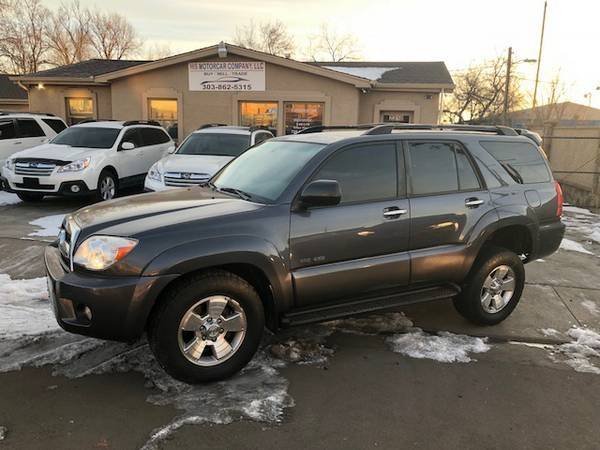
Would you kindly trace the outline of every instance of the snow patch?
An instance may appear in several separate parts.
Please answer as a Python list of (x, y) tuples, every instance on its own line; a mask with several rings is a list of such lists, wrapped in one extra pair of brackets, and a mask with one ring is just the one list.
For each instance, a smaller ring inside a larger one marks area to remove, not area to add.
[(400, 67), (366, 67), (344, 66), (323, 66), (324, 68), (364, 78), (375, 81), (381, 78), (386, 72), (394, 70), (400, 69)]
[(46, 216), (29, 222), (29, 224), (40, 228), (40, 229), (28, 234), (28, 236), (56, 237), (58, 235), (59, 229), (64, 219), (65, 215), (63, 214), (57, 214), (59, 215)]
[(20, 203), (21, 201), (16, 194), (9, 193), (4, 191), (0, 191), (0, 206), (12, 205)]
[(7, 427), (3, 426), (0, 426), (0, 441), (1, 441), (5, 440), (8, 433), (8, 431)]
[(574, 341), (558, 346), (556, 349), (561, 357), (551, 356), (553, 360), (561, 360), (578, 372), (600, 374), (600, 334), (590, 329), (573, 327), (567, 333)]
[(543, 328), (539, 330), (544, 336), (549, 337), (557, 337), (561, 336), (561, 334), (558, 330), (551, 328)]
[(600, 315), (600, 310), (595, 302), (589, 300), (585, 300), (581, 302), (581, 306), (582, 306), (586, 309), (593, 315)]
[(566, 205), (564, 206), (563, 207), (563, 211), (566, 212), (574, 214), (579, 214), (593, 216), (597, 216), (588, 209), (578, 207), (574, 206)]
[(464, 335), (459, 335), (444, 331), (440, 332), (436, 335), (428, 334), (418, 328), (414, 328), (413, 330), (407, 333), (389, 337), (386, 341), (390, 346), (394, 352), (400, 353), (414, 358), (423, 359), (430, 359), (441, 362), (448, 363), (459, 362), (466, 363), (474, 361), (469, 355), (471, 353), (483, 353), (488, 351), (492, 348), (487, 344), (487, 338), (481, 338)]
[(563, 238), (562, 242), (561, 240), (560, 248), (564, 250), (577, 252), (585, 254), (593, 255), (593, 253), (585, 248), (583, 245), (577, 242), (573, 241), (569, 239)]

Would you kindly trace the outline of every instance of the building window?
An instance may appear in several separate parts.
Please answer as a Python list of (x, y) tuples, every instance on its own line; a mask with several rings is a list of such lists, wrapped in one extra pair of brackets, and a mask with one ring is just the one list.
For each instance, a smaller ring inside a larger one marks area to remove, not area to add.
[(239, 122), (241, 126), (261, 126), (267, 128), (275, 134), (276, 134), (277, 126), (278, 104), (277, 102), (252, 102), (242, 101), (239, 106), (240, 110), (240, 118)]
[(284, 106), (284, 112), (285, 134), (293, 134), (305, 128), (321, 125), (323, 124), (323, 119), (324, 103), (291, 102), (286, 102)]
[(414, 111), (382, 111), (380, 115), (380, 121), (386, 123), (386, 122), (407, 123), (414, 123)]
[(89, 120), (94, 119), (94, 107), (92, 98), (66, 98), (67, 106), (67, 121), (69, 125), (73, 125), (81, 122), (85, 120)]
[(178, 121), (177, 123), (178, 110), (177, 99), (148, 99), (148, 119), (159, 122), (167, 131), (171, 138), (176, 140), (178, 137)]

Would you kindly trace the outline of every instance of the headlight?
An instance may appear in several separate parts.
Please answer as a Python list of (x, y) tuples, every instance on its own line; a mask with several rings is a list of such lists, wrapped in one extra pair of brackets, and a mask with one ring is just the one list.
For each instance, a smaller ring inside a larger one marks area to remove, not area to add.
[(13, 171), (14, 169), (14, 160), (10, 159), (6, 159), (4, 166), (7, 170)]
[(148, 178), (155, 181), (162, 182), (162, 174), (159, 169), (158, 167), (158, 163), (155, 163), (150, 169), (148, 173)]
[(122, 259), (134, 249), (138, 242), (134, 239), (110, 236), (91, 236), (82, 243), (78, 248), (73, 259), (74, 263), (82, 266), (90, 270), (103, 270), (107, 268)]
[(76, 172), (81, 171), (85, 169), (90, 165), (91, 159), (90, 157), (86, 157), (88, 158), (81, 159), (70, 163), (60, 167), (59, 166), (58, 173), (71, 172)]

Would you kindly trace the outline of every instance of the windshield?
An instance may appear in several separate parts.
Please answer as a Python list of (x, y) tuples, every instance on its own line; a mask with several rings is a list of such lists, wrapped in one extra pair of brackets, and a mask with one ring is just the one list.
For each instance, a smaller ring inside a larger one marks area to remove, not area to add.
[(121, 129), (113, 128), (87, 127), (72, 127), (64, 130), (55, 137), (50, 143), (61, 145), (67, 145), (73, 147), (99, 148), (104, 149), (111, 148), (114, 144)]
[(246, 134), (203, 133), (193, 133), (185, 140), (179, 148), (176, 153), (186, 155), (206, 155), (227, 156), (234, 157), (238, 156), (250, 146), (250, 137)]
[(233, 161), (220, 172), (212, 181), (215, 187), (222, 190), (236, 190), (241, 191), (250, 196), (269, 201), (274, 201), (280, 196), (292, 180), (310, 159), (323, 148), (323, 144), (318, 144), (284, 141), (267, 141), (252, 148)]

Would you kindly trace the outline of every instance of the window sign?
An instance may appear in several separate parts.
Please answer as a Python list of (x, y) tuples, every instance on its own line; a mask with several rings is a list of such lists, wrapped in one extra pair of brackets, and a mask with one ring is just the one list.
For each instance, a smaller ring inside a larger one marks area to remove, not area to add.
[(188, 69), (189, 75), (189, 91), (265, 91), (265, 62), (259, 61), (216, 61), (214, 62), (197, 62), (189, 63)]
[(324, 103), (286, 102), (284, 109), (285, 114), (284, 118), (285, 124), (285, 134), (294, 134), (303, 129), (313, 126), (323, 125), (323, 115)]

